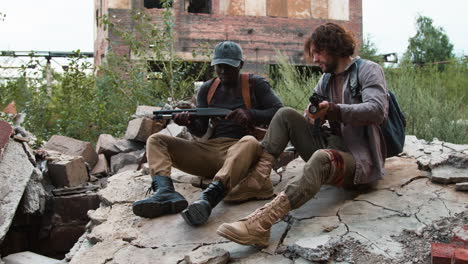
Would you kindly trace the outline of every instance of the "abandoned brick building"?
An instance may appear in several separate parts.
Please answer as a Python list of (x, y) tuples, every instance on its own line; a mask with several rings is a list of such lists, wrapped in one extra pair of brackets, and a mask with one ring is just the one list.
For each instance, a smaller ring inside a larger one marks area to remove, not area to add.
[[(192, 55), (192, 50), (197, 47), (197, 43), (208, 42), (213, 46), (217, 43), (224, 40), (231, 40), (239, 43), (244, 49), (245, 62), (244, 71), (266, 74), (273, 65), (277, 64), (277, 51), (287, 56), (297, 65), (304, 65), (303, 46), (305, 37), (319, 24), (330, 21), (340, 24), (353, 31), (359, 44), (362, 38), (362, 0), (170, 0), (176, 24), (175, 28), (177, 33), (176, 48), (178, 55), (188, 61), (198, 61)], [(112, 49), (120, 55), (130, 55), (130, 48), (117, 40), (116, 36), (103, 29), (98, 18), (104, 14), (113, 19), (114, 23), (131, 28), (131, 9), (145, 9), (156, 18), (161, 15), (163, 8), (160, 0), (95, 0), (96, 28), (95, 33), (95, 66), (99, 65), (109, 49), (109, 43), (112, 43)]]

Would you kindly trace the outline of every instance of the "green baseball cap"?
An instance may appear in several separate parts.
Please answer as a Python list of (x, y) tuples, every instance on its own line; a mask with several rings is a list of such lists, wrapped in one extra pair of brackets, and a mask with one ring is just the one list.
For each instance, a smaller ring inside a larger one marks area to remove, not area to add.
[(225, 41), (217, 44), (214, 51), (214, 56), (210, 66), (213, 66), (219, 64), (227, 64), (234, 67), (238, 67), (243, 59), (243, 52), (241, 47), (237, 43), (230, 41)]

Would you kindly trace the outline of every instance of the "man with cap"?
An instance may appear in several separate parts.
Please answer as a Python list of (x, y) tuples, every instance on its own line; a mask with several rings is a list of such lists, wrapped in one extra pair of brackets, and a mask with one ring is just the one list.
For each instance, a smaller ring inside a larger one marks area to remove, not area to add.
[[(274, 93), (270, 85), (263, 77), (253, 74), (248, 74), (250, 100), (246, 102), (242, 92), (240, 71), (244, 65), (242, 48), (237, 43), (230, 41), (223, 41), (216, 46), (211, 64), (215, 69), (217, 77), (204, 83), (197, 94), (197, 108), (223, 108), (233, 110), (226, 118), (211, 119), (212, 133), (207, 142), (186, 140), (157, 133), (149, 137), (147, 141), (147, 155), (152, 181), (153, 196), (133, 203), (133, 212), (139, 216), (150, 218), (168, 214), (180, 213), (187, 223), (194, 226), (204, 224), (208, 219), (214, 207), (229, 194), (234, 202), (257, 198), (270, 198), (273, 194), (271, 183), (268, 177), (271, 167), (264, 170), (269, 172), (263, 181), (259, 179), (257, 170), (261, 167), (262, 159), (267, 159), (271, 156), (262, 156), (263, 150), (256, 138), (248, 134), (249, 130), (255, 125), (268, 125), (277, 110), (282, 107), (281, 101)], [(205, 178), (213, 178), (212, 182), (201, 194), (200, 198), (189, 205), (185, 198), (175, 190), (173, 183), (170, 176), (172, 166), (182, 171)], [(198, 136), (205, 134), (210, 124), (210, 119), (201, 117), (197, 117), (187, 112), (175, 115), (173, 121), (179, 125), (186, 126), (193, 135)]]

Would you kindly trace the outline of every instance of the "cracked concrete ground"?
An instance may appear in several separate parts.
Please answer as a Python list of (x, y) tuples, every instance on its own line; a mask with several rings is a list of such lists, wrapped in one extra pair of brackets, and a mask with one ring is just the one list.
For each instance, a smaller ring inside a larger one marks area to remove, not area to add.
[[(421, 147), (413, 145), (421, 142), (405, 147), (406, 157), (388, 158), (386, 164), (387, 176), (369, 191), (348, 191), (328, 186), (323, 186), (317, 196), (302, 207), (293, 211), (284, 219), (273, 226), (269, 248), (260, 250), (249, 246), (239, 245), (216, 235), (215, 231), (220, 224), (234, 221), (250, 213), (268, 201), (252, 201), (240, 204), (221, 203), (214, 210), (208, 223), (200, 227), (189, 227), (179, 215), (170, 215), (152, 219), (146, 219), (133, 215), (131, 206), (134, 201), (144, 198), (146, 190), (150, 185), (150, 177), (136, 171), (130, 171), (112, 176), (106, 189), (101, 190), (102, 202), (101, 207), (88, 213), (91, 219), (88, 230), (67, 256), (71, 263), (94, 263), (98, 264), (121, 263), (314, 263), (394, 263), (426, 263), (427, 257), (408, 259), (406, 255), (407, 246), (398, 237), (404, 232), (417, 232), (431, 225), (433, 221), (453, 217), (467, 211), (468, 193), (455, 191), (454, 185), (432, 184), (429, 172), (420, 170), (422, 158), (426, 167), (434, 164), (427, 159), (440, 161), (439, 157), (428, 157), (420, 154)], [(191, 202), (198, 198), (201, 190), (192, 186), (193, 176), (175, 170), (173, 177), (177, 182), (175, 188)], [(276, 194), (282, 189), (288, 180), (301, 173), (304, 162), (299, 158), (288, 165), (280, 183), (278, 174), (272, 173)], [(451, 152), (466, 154), (468, 146), (452, 145)], [(431, 146), (436, 152), (441, 149)]]

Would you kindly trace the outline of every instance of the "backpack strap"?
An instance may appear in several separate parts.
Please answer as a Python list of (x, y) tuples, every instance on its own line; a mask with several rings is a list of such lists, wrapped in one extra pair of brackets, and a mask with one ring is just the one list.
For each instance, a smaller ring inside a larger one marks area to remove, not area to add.
[(363, 59), (357, 59), (359, 60), (355, 61), (352, 67), (349, 80), (349, 84), (352, 97), (361, 97), (361, 88), (362, 88), (359, 81), (359, 69), (363, 61)]
[(323, 77), (322, 82), (322, 90), (325, 91), (327, 87), (329, 80), (331, 76), (331, 74), (330, 73), (326, 73)]
[(241, 74), (241, 83), (242, 95), (244, 103), (247, 109), (251, 109), (251, 102), (250, 91), (249, 78), (249, 74), (245, 73), (243, 74)]
[[(242, 95), (244, 103), (247, 109), (250, 109), (251, 107), (250, 87), (249, 82), (249, 75), (248, 73), (245, 73), (241, 74), (241, 83)], [(216, 90), (220, 83), (220, 79), (219, 78), (215, 78), (212, 82), (209, 89), (207, 96), (207, 103), (210, 104)]]
[(210, 104), (211, 101), (218, 86), (220, 82), (220, 79), (218, 78), (214, 78), (210, 86), (207, 96), (207, 104)]

